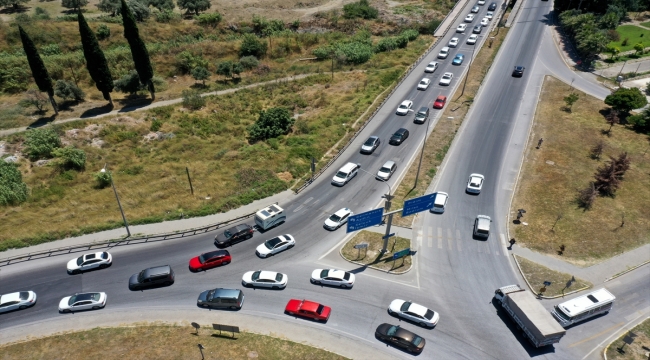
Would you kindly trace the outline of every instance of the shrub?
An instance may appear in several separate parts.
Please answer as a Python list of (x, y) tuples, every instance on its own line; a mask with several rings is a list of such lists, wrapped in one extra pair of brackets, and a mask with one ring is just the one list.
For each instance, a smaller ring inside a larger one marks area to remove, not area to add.
[(258, 58), (266, 54), (267, 48), (267, 43), (259, 40), (256, 35), (250, 34), (244, 34), (242, 40), (241, 46), (240, 47), (239, 54), (241, 57), (246, 56), (255, 56)]
[(413, 29), (407, 29), (403, 31), (402, 31), (400, 35), (406, 37), (410, 43), (411, 40), (412, 41), (414, 41), (419, 35), (418, 31)]
[(187, 14), (193, 13), (199, 16), (199, 12), (204, 11), (210, 8), (211, 4), (209, 0), (177, 0), (178, 7), (182, 10), (186, 10)]
[(427, 22), (420, 24), (419, 31), (422, 34), (432, 35), (440, 24), (441, 20), (437, 18), (435, 18)]
[(332, 47), (330, 46), (323, 46), (312, 50), (312, 53), (317, 59), (322, 60), (330, 58), (332, 51)]
[(202, 81), (202, 83), (205, 87), (205, 80), (209, 79), (211, 73), (204, 67), (199, 66), (199, 67), (194, 68), (191, 73), (194, 79), (198, 81)]
[(159, 10), (161, 12), (168, 11), (172, 12), (175, 7), (176, 6), (173, 0), (148, 0), (148, 5), (153, 7)]
[(71, 82), (63, 80), (57, 80), (54, 87), (54, 91), (55, 95), (65, 100), (73, 100), (77, 102), (84, 101), (85, 97), (85, 93), (75, 84)]
[(111, 173), (108, 171), (100, 171), (96, 173), (95, 172), (94, 177), (97, 182), (97, 187), (101, 189), (105, 188), (111, 184)]
[(295, 121), (291, 116), (289, 111), (285, 108), (278, 107), (272, 108), (266, 111), (261, 111), (257, 121), (248, 128), (249, 136), (253, 141), (274, 138), (287, 133)]
[(27, 185), (22, 180), (22, 175), (19, 170), (15, 165), (4, 161), (0, 161), (0, 205), (4, 206), (13, 205), (17, 205), (27, 200)]
[(33, 129), (26, 132), (24, 145), (27, 157), (32, 161), (35, 161), (42, 158), (48, 158), (52, 157), (52, 152), (61, 146), (61, 142), (57, 133), (51, 128), (45, 129)]
[(235, 75), (239, 76), (244, 70), (244, 69), (241, 63), (237, 62), (238, 63), (234, 63), (232, 67), (232, 72), (233, 76)]
[(123, 93), (127, 93), (132, 95), (144, 88), (140, 82), (139, 77), (136, 71), (132, 70), (126, 75), (115, 81), (114, 82), (114, 89), (119, 92)]
[(378, 16), (378, 10), (375, 8), (369, 5), (368, 0), (360, 0), (359, 2), (347, 4), (343, 6), (344, 17), (348, 19), (360, 18), (367, 19), (376, 19)]
[(230, 61), (224, 61), (217, 64), (217, 68), (216, 73), (217, 75), (221, 75), (227, 77), (232, 77), (233, 63)]
[(198, 92), (190, 90), (182, 90), (182, 96), (183, 100), (182, 101), (183, 106), (191, 110), (197, 110), (205, 106), (206, 102), (205, 98), (200, 96)]
[(50, 15), (48, 11), (47, 10), (40, 7), (36, 7), (34, 10), (34, 13), (33, 18), (36, 20), (48, 20), (50, 19)]
[(49, 44), (41, 47), (40, 51), (40, 55), (44, 56), (59, 55), (61, 54), (61, 50), (59, 46), (60, 45), (53, 43), (55, 44)]
[(408, 38), (404, 36), (400, 35), (395, 38), (396, 39), (396, 43), (399, 48), (406, 48), (408, 44)]
[(61, 0), (61, 5), (65, 8), (75, 10), (75, 11), (88, 5), (89, 1), (87, 0)]
[(336, 49), (336, 55), (341, 61), (345, 63), (360, 64), (367, 62), (373, 54), (372, 45), (365, 44), (360, 42), (353, 42), (351, 43), (337, 44)]
[(154, 13), (155, 21), (159, 23), (169, 23), (176, 22), (181, 20), (181, 15), (176, 13), (171, 10), (167, 9), (165, 9), (155, 12)]
[(244, 56), (240, 58), (239, 62), (245, 70), (250, 70), (257, 67), (259, 64), (259, 60), (254, 56)]
[(47, 98), (39, 91), (35, 89), (29, 89), (26, 93), (25, 97), (19, 103), (20, 106), (26, 108), (31, 107), (35, 107), (39, 113), (44, 112), (44, 108), (49, 102)]
[(197, 23), (198, 24), (202, 26), (209, 26), (213, 28), (214, 28), (220, 23), (222, 19), (222, 15), (220, 13), (216, 12), (214, 13), (206, 13), (195, 16), (194, 18)]
[(76, 148), (72, 146), (68, 146), (64, 148), (60, 148), (53, 150), (52, 154), (58, 159), (57, 164), (62, 168), (67, 170), (72, 169), (83, 170), (85, 167), (86, 158), (86, 154), (84, 150)]
[(385, 37), (380, 40), (377, 44), (375, 48), (375, 52), (384, 52), (391, 51), (397, 48), (397, 42), (395, 37)]
[(208, 68), (208, 61), (201, 56), (194, 56), (191, 52), (187, 51), (183, 51), (176, 56), (176, 61), (175, 65), (179, 72), (183, 74), (187, 74), (191, 72), (193, 68), (199, 67)]
[(626, 37), (626, 39), (625, 37), (621, 44), (623, 46), (627, 46), (629, 41), (629, 38)]
[(107, 25), (103, 24), (100, 24), (97, 29), (96, 34), (97, 39), (101, 41), (102, 40), (104, 40), (110, 37), (110, 29)]

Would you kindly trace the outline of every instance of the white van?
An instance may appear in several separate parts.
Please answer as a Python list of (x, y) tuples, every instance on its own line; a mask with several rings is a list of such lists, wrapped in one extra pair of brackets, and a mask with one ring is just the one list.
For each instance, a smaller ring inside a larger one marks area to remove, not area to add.
[(349, 162), (339, 169), (335, 176), (333, 177), (332, 181), (332, 185), (343, 186), (353, 178), (357, 175), (360, 164), (357, 164)]
[(444, 192), (437, 192), (434, 199), (434, 203), (432, 209), (431, 207), (430, 212), (435, 213), (444, 213), (448, 199), (448, 194)]
[(585, 295), (583, 295), (555, 306), (554, 310), (551, 312), (558, 322), (565, 328), (571, 325), (585, 320), (592, 317), (609, 312), (612, 307), (616, 297), (604, 288), (600, 289)]
[(479, 237), (488, 238), (489, 234), (491, 219), (489, 216), (483, 215), (478, 215), (475, 221), (473, 234), (475, 237)]
[(267, 207), (256, 212), (254, 220), (257, 226), (263, 230), (266, 230), (282, 223), (286, 220), (286, 216), (283, 209), (279, 205), (275, 204)]

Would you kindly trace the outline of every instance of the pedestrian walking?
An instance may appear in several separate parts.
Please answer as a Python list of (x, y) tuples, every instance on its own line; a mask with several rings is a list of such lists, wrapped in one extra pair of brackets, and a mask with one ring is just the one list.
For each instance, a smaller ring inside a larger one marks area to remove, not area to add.
[(540, 138), (538, 142), (537, 149), (540, 149), (543, 142), (543, 138)]

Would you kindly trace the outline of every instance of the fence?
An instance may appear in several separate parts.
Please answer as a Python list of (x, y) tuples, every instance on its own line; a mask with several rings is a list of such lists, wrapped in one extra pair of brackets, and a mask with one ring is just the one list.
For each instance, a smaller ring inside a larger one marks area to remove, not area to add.
[[(314, 173), (313, 178), (294, 190), (295, 193), (298, 194), (310, 185), (316, 179), (326, 171), (345, 151), (363, 130), (373, 119), (377, 113), (403, 82), (420, 63), (425, 57), (429, 55), (442, 38), (445, 36), (449, 29), (449, 25), (443, 34), (439, 37), (436, 40), (405, 72), (391, 91), (376, 108), (370, 116), (352, 136), (343, 148), (338, 151), (336, 155), (331, 158), (318, 172)], [(468, 1), (459, 0), (434, 31), (434, 34), (450, 15), (454, 13), (454, 9), (461, 4), (465, 5)], [(450, 24), (452, 24), (461, 12), (459, 11), (455, 16), (454, 20)]]

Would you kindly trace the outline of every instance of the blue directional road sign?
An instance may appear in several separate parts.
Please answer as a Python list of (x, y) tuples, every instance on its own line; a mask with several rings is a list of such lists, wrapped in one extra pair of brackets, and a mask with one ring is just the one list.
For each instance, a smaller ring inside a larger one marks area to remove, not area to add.
[(435, 193), (430, 194), (426, 195), (416, 198), (410, 199), (405, 201), (402, 212), (402, 217), (410, 215), (423, 211), (431, 209), (433, 205), (435, 197)]
[(351, 216), (347, 223), (347, 228), (346, 232), (348, 233), (363, 229), (372, 226), (380, 224), (382, 222), (383, 212), (384, 208), (379, 208)]
[(403, 257), (410, 254), (410, 248), (406, 248), (393, 254), (393, 260), (395, 260)]

